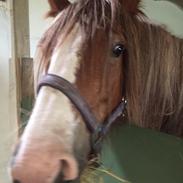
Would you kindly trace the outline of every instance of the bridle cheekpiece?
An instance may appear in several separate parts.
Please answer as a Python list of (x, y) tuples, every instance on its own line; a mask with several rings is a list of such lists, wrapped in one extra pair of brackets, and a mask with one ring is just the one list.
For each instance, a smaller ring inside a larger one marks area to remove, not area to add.
[(103, 123), (99, 123), (89, 106), (85, 99), (81, 96), (79, 92), (75, 86), (65, 79), (57, 75), (51, 74), (45, 74), (47, 75), (43, 76), (38, 85), (37, 89), (37, 93), (39, 93), (40, 89), (44, 86), (48, 86), (57, 90), (64, 94), (66, 96), (67, 96), (77, 109), (81, 115), (85, 123), (87, 128), (91, 135), (91, 154), (94, 155), (98, 155), (101, 149), (101, 143), (103, 139), (106, 135), (110, 128), (117, 118), (124, 114), (125, 109), (127, 102), (124, 98), (119, 104), (113, 111), (110, 115)]

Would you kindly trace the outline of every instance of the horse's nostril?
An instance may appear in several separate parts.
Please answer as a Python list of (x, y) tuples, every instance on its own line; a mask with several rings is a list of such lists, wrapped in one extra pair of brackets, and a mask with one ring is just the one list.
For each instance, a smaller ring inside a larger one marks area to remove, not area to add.
[(20, 181), (16, 180), (14, 180), (13, 183), (22, 183)]
[(62, 171), (60, 171), (55, 180), (54, 183), (61, 183), (63, 180), (64, 176)]
[(64, 174), (65, 169), (69, 168), (68, 167), (68, 165), (66, 161), (64, 160), (62, 160), (60, 161), (61, 169), (54, 181), (54, 183), (68, 183), (72, 181), (65, 181), (64, 178), (65, 175)]

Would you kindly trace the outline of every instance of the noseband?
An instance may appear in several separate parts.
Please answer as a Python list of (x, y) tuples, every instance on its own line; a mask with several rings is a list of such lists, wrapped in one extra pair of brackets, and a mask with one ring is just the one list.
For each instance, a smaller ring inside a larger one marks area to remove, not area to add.
[(123, 115), (125, 108), (126, 104), (127, 104), (126, 100), (122, 100), (118, 106), (117, 107), (103, 123), (99, 123), (95, 116), (92, 112), (88, 104), (85, 99), (81, 96), (78, 90), (68, 81), (61, 77), (57, 75), (51, 74), (46, 74), (40, 81), (38, 85), (37, 92), (39, 93), (40, 89), (44, 86), (48, 86), (55, 89), (59, 91), (69, 98), (70, 100), (74, 105), (80, 113), (85, 122), (86, 126), (89, 131), (91, 135), (91, 154), (96, 155), (100, 152), (102, 139), (105, 137), (111, 126), (114, 122), (119, 116)]

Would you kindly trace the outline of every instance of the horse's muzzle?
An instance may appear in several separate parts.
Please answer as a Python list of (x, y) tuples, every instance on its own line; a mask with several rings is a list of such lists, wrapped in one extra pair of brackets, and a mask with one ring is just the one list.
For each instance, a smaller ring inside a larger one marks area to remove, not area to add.
[(77, 161), (72, 155), (58, 152), (46, 149), (41, 149), (33, 151), (29, 149), (28, 151), (20, 147), (19, 151), (18, 149), (13, 159), (13, 161), (11, 165), (11, 174), (13, 182), (14, 183), (59, 183), (63, 182), (64, 183), (77, 178), (79, 174), (78, 162)]

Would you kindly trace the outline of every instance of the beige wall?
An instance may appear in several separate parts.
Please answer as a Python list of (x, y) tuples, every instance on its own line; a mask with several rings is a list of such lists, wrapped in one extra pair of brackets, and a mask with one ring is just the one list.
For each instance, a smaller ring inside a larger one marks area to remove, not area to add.
[(10, 20), (8, 12), (5, 6), (6, 5), (1, 3), (3, 2), (0, 2), (0, 183), (9, 183), (9, 179), (7, 173), (7, 165), (9, 161), (9, 157), (11, 152), (12, 146), (16, 137), (15, 128), (14, 124), (11, 123), (10, 120), (9, 104), (10, 100), (9, 101), (10, 95), (9, 78), (9, 61), (11, 52), (10, 41), (11, 37), (10, 36)]
[(30, 20), (29, 18), (30, 24), (30, 36), (31, 52), (31, 56), (35, 56), (34, 55), (36, 48), (37, 43), (39, 40), (42, 34), (48, 25), (49, 25), (50, 19), (45, 19), (44, 14), (45, 16), (46, 11), (48, 11), (48, 5), (46, 0), (40, 0), (42, 1), (34, 0), (29, 0), (29, 4)]

